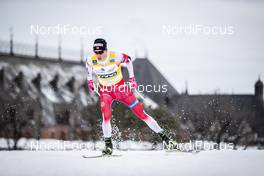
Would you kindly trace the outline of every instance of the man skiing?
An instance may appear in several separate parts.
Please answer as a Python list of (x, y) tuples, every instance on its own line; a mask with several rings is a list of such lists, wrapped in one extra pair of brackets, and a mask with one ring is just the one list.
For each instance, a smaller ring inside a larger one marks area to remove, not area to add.
[[(166, 135), (164, 131), (152, 117), (145, 112), (143, 106), (137, 99), (134, 95), (131, 89), (136, 89), (137, 85), (136, 80), (134, 76), (133, 65), (131, 59), (128, 55), (114, 52), (107, 50), (107, 43), (103, 38), (99, 38), (94, 41), (93, 48), (93, 53), (85, 60), (86, 64), (86, 69), (88, 74), (87, 79), (87, 83), (90, 94), (95, 91), (94, 83), (92, 77), (92, 72), (94, 72), (98, 78), (100, 90), (100, 104), (103, 120), (102, 125), (103, 135), (105, 143), (105, 149), (101, 152), (105, 155), (111, 155), (112, 153), (113, 147), (111, 138), (112, 134), (111, 124), (110, 122), (112, 114), (111, 113), (111, 105), (113, 101), (118, 101), (125, 104), (132, 110), (135, 115), (146, 123), (155, 133), (159, 134), (164, 142), (167, 149), (171, 149), (175, 148), (175, 143)], [(130, 86), (127, 86), (121, 72), (121, 67), (127, 67), (129, 75), (129, 82)]]

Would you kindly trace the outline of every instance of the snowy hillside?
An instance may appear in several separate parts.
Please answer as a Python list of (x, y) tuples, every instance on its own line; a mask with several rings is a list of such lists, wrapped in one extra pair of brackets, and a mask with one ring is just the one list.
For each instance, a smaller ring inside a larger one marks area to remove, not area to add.
[[(71, 104), (76, 103), (80, 109), (96, 102), (98, 98), (95, 96), (88, 96), (86, 88), (84, 85), (86, 79), (85, 74), (85, 68), (80, 64), (71, 64), (64, 62), (60, 63), (56, 63), (56, 61), (50, 60), (49, 61), (31, 58), (16, 57), (2, 56), (0, 63), (0, 70), (4, 69), (5, 81), (4, 88), (6, 94), (15, 95), (21, 92), (25, 91), (27, 93), (24, 96), (40, 103), (42, 110), (42, 120), (45, 126), (54, 125), (56, 124), (54, 117), (54, 104)], [(19, 89), (17, 87), (14, 91), (10, 88), (17, 76), (20, 75), (23, 77), (23, 88)], [(74, 91), (70, 91), (68, 84), (72, 79)], [(35, 80), (39, 79), (39, 91), (33, 82), (34, 78)], [(56, 86), (58, 90), (51, 86), (51, 81), (55, 82)]]

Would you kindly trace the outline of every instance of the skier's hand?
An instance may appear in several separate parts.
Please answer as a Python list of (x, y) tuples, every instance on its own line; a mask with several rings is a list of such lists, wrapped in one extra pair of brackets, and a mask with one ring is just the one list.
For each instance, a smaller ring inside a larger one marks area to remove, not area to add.
[(135, 77), (131, 77), (130, 79), (129, 77), (129, 83), (132, 89), (137, 89), (137, 85), (138, 87)]
[(87, 80), (87, 84), (89, 92), (89, 93), (93, 93), (95, 89), (93, 80)]

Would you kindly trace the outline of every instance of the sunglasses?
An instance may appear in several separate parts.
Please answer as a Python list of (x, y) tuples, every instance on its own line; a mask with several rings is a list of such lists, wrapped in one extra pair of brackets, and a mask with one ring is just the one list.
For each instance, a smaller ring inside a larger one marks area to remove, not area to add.
[(105, 51), (101, 50), (99, 51), (94, 51), (95, 54), (101, 54)]

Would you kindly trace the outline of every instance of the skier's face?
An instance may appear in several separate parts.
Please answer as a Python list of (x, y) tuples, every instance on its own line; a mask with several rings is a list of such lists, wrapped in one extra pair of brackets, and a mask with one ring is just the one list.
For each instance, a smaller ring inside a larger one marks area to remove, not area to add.
[(107, 56), (107, 51), (105, 50), (103, 51), (99, 51), (101, 52), (96, 51), (93, 53), (95, 53), (98, 60), (102, 60), (106, 58)]

